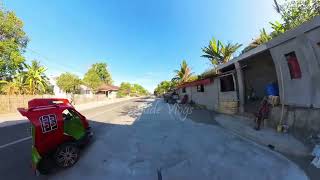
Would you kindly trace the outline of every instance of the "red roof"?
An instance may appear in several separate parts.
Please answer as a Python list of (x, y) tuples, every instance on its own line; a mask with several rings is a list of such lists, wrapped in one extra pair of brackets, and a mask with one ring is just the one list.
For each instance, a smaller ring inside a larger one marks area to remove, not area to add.
[(214, 81), (209, 78), (206, 79), (200, 80), (199, 80), (186, 83), (183, 84), (178, 86), (177, 88), (182, 88), (195, 86), (200, 85), (207, 85), (213, 82)]
[(98, 88), (98, 91), (118, 91), (119, 89), (119, 87), (118, 86), (108, 85), (105, 84), (105, 85), (100, 86), (100, 88)]

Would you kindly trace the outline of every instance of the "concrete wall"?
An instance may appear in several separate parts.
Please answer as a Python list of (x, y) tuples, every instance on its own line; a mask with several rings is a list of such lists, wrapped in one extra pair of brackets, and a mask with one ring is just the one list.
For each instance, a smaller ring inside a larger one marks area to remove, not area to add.
[(214, 82), (204, 86), (204, 92), (197, 92), (197, 88), (198, 87), (194, 86), (191, 88), (193, 93), (192, 96), (192, 100), (197, 104), (203, 105), (206, 106), (207, 109), (214, 110), (218, 108), (218, 87), (216, 81), (214, 81)]
[(91, 91), (89, 87), (88, 89), (88, 87), (84, 85), (80, 85), (80, 94), (88, 96), (88, 97), (92, 97), (94, 95), (92, 91)]
[(193, 102), (197, 104), (206, 106), (206, 108), (210, 110), (214, 110), (218, 111), (222, 108), (218, 106), (222, 103), (219, 102), (238, 102), (238, 98), (237, 91), (224, 92), (220, 92), (220, 80), (219, 78), (215, 78), (213, 82), (209, 84), (204, 86), (204, 92), (197, 92), (197, 87), (195, 86), (190, 87), (186, 87), (186, 93), (182, 93), (182, 88), (177, 91), (179, 95), (180, 99), (182, 99), (185, 94), (189, 96), (189, 103), (192, 99)]
[(113, 91), (109, 92), (109, 93), (107, 97), (110, 99), (112, 99), (116, 98), (117, 95), (117, 91)]
[(250, 89), (253, 88), (257, 96), (261, 98), (265, 96), (265, 89), (266, 85), (272, 82), (276, 82), (277, 80), (277, 76), (275, 66), (272, 59), (271, 55), (268, 53), (264, 53), (262, 54), (254, 57), (247, 60), (244, 64), (247, 65), (243, 70), (245, 87), (245, 97), (247, 97), (250, 93)]
[[(319, 119), (320, 115), (320, 109), (308, 108), (302, 108), (285, 106), (284, 111), (284, 117), (282, 123), (282, 124), (286, 124), (289, 125), (289, 131), (299, 137), (309, 137), (310, 135), (315, 133), (318, 134), (320, 129), (320, 123)], [(281, 116), (281, 106), (279, 106), (271, 109), (269, 121), (268, 123), (275, 128), (279, 123)]]
[(313, 64), (315, 65), (313, 68), (314, 70), (311, 75), (311, 80), (313, 84), (312, 91), (312, 103), (314, 107), (320, 108), (320, 45), (317, 43), (320, 43), (320, 28), (316, 28), (318, 29), (315, 29), (306, 33), (306, 37), (308, 40), (309, 44), (312, 49), (314, 53), (314, 59), (317, 61)]
[(190, 87), (186, 87), (185, 90), (186, 88), (186, 92), (184, 93), (182, 92), (182, 88), (177, 91), (179, 92), (177, 92), (179, 95), (180, 100), (182, 100), (185, 94), (186, 95), (188, 96), (188, 103), (189, 103), (192, 97), (192, 93), (190, 92), (192, 92), (192, 88)]
[[(310, 31), (305, 34), (302, 34), (293, 39), (292, 39), (270, 49), (271, 54), (275, 63), (278, 76), (278, 80), (280, 89), (280, 93), (281, 101), (288, 105), (303, 107), (315, 107), (320, 108), (320, 83), (319, 48), (316, 44), (320, 36), (320, 29), (318, 28)], [(295, 51), (301, 69), (302, 75), (302, 79), (291, 79), (287, 61), (285, 58), (285, 55), (293, 51)], [(282, 97), (282, 91), (284, 92)]]
[(219, 101), (238, 101), (238, 97), (237, 88), (238, 90), (235, 74), (234, 77), (234, 83), (235, 91), (223, 92), (221, 92), (220, 79), (218, 76), (215, 80), (215, 81), (217, 85), (217, 86)]
[[(0, 95), (0, 114), (8, 113), (17, 112), (17, 108), (22, 107), (27, 108), (28, 104), (28, 100), (29, 101), (36, 98), (61, 98), (60, 96), (52, 95), (4, 95)], [(81, 95), (75, 94), (74, 97), (73, 102), (75, 105), (88, 103), (91, 102), (105, 101), (108, 98), (104, 95), (94, 95), (91, 97), (89, 97), (85, 95)], [(67, 99), (71, 100), (71, 96), (68, 96)]]

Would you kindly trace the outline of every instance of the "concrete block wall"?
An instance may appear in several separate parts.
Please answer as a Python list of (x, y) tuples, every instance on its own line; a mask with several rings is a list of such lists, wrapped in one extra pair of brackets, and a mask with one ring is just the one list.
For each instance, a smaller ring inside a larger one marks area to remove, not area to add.
[[(290, 105), (302, 107), (313, 107), (320, 108), (320, 46), (316, 44), (320, 41), (320, 27), (312, 30), (298, 36), (294, 38), (270, 49), (271, 54), (275, 63), (277, 72), (280, 91), (281, 101), (285, 103), (285, 105)], [(302, 75), (301, 79), (291, 79), (289, 68), (284, 55), (294, 51), (295, 52), (301, 69)], [(284, 96), (282, 96), (282, 90), (284, 90)]]
[[(320, 109), (310, 108), (305, 108), (293, 107), (285, 106), (284, 110), (283, 123), (289, 125), (289, 132), (300, 137), (306, 138), (315, 133), (318, 134), (320, 133)], [(275, 128), (279, 124), (281, 116), (281, 110), (282, 110), (281, 106), (278, 106), (271, 109), (270, 116), (268, 124)]]
[(185, 94), (186, 95), (188, 96), (188, 103), (189, 103), (191, 99), (190, 98), (192, 95), (192, 91), (191, 87), (186, 87), (185, 89), (187, 90), (184, 92), (182, 92), (182, 87), (181, 90), (180, 88), (178, 92), (180, 100), (182, 100)]
[(264, 53), (262, 54), (251, 58), (244, 64), (248, 66), (246, 66), (243, 71), (244, 76), (245, 90), (245, 96), (246, 98), (249, 94), (252, 87), (253, 88), (257, 96), (261, 98), (265, 96), (265, 89), (267, 84), (278, 81), (277, 80), (277, 76), (275, 66), (272, 59), (271, 55), (268, 53)]
[(218, 108), (218, 87), (216, 82), (214, 82), (204, 86), (204, 92), (197, 92), (197, 87), (195, 86), (191, 87), (192, 91), (192, 97), (191, 97), (194, 103), (195, 102), (197, 104), (206, 106), (206, 108), (210, 110), (214, 110)]
[(220, 80), (219, 78), (215, 78), (213, 82), (209, 84), (204, 86), (204, 92), (198, 92), (197, 90), (197, 86), (187, 87), (186, 86), (186, 91), (184, 94), (180, 88), (178, 91), (181, 100), (182, 99), (184, 95), (188, 95), (189, 99), (189, 102), (192, 101), (197, 104), (202, 105), (204, 105), (207, 109), (212, 110), (214, 110), (223, 113), (233, 114), (237, 112), (238, 108), (238, 98), (237, 91), (224, 92), (220, 92)]

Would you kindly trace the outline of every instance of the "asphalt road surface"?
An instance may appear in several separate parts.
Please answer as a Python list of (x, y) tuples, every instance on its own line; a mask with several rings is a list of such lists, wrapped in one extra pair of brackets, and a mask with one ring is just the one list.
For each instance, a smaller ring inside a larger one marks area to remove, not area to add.
[[(31, 179), (47, 179), (47, 177), (43, 176), (38, 177), (34, 176), (31, 170), (30, 164), (31, 158), (31, 141), (29, 123), (23, 123), (21, 124), (5, 127), (0, 128), (0, 179), (7, 180), (18, 180), (22, 179), (26, 180)], [(95, 138), (99, 137), (101, 133), (107, 131), (110, 127), (106, 125), (102, 126), (101, 127), (100, 122), (106, 124), (123, 115), (132, 109), (136, 108), (139, 104), (144, 103), (143, 99), (136, 99), (134, 100), (130, 100), (107, 105), (83, 111), (81, 113), (89, 119), (95, 119), (95, 121), (90, 121), (90, 124), (95, 134)]]
[(152, 179), (165, 180), (191, 180), (195, 179), (208, 180), (216, 179), (253, 180), (307, 180), (305, 173), (294, 164), (283, 157), (267, 149), (257, 145), (229, 132), (217, 125), (208, 125), (194, 122), (184, 117), (184, 113), (190, 113), (188, 109), (181, 108), (177, 111), (176, 106), (166, 104), (161, 99), (134, 99), (80, 112), (88, 118), (95, 134), (93, 142), (82, 151), (79, 161), (76, 165), (68, 169), (58, 170), (48, 176), (35, 177), (31, 172), (30, 165), (31, 151), (31, 144), (28, 131), (28, 123), (8, 127), (0, 128), (0, 179), (51, 179), (55, 180), (66, 179), (74, 180), (99, 179), (103, 180), (108, 179), (125, 179), (148, 180)]

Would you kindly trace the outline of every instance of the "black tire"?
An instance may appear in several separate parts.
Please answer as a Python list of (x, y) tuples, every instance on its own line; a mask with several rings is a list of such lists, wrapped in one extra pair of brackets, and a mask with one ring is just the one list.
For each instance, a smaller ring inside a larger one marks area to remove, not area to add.
[(41, 159), (39, 163), (37, 168), (40, 173), (40, 174), (47, 175), (45, 174), (49, 174), (51, 173), (53, 168), (54, 168), (54, 161), (53, 163), (52, 158), (44, 157), (46, 158)]
[(67, 143), (60, 146), (57, 150), (54, 155), (54, 159), (56, 163), (59, 167), (66, 168), (72, 167), (78, 161), (80, 154), (79, 148), (75, 145), (71, 143)]

